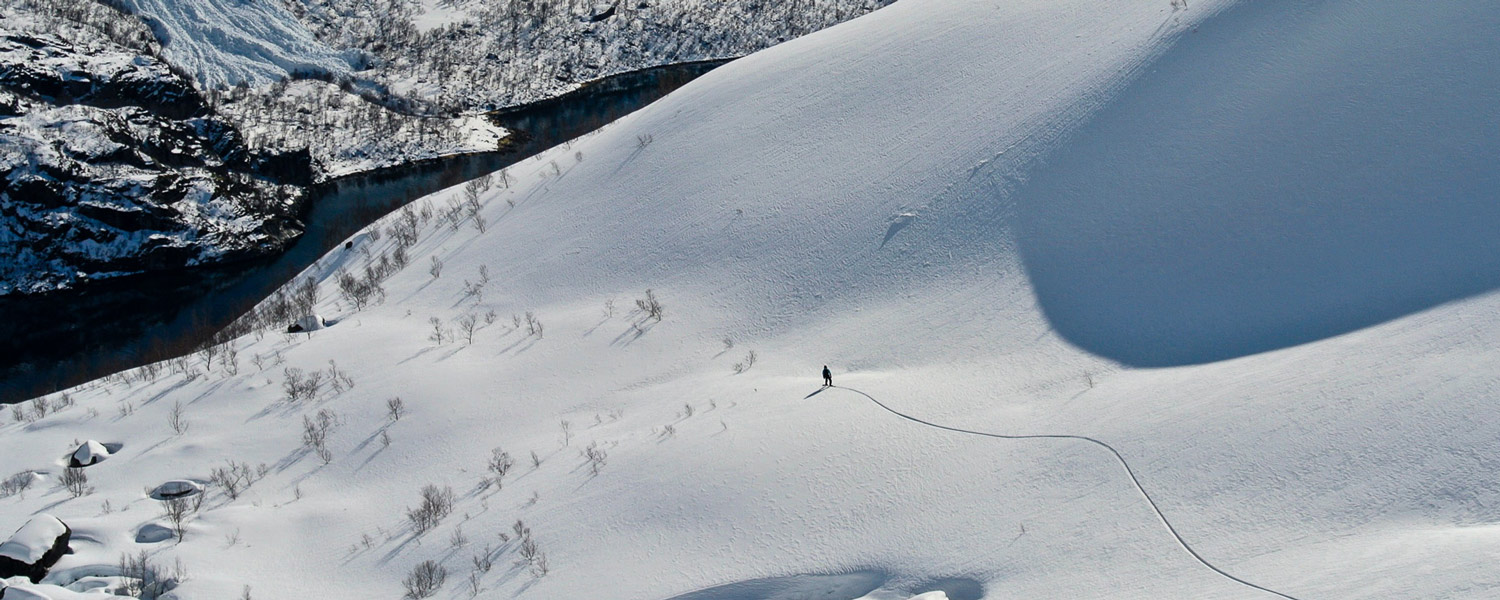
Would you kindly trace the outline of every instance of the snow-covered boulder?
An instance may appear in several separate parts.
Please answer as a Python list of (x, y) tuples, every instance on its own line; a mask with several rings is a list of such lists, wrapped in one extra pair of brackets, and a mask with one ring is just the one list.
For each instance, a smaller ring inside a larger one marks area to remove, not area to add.
[(327, 324), (325, 320), (319, 315), (307, 315), (297, 319), (287, 330), (289, 333), (302, 332), (309, 332), (319, 330), (325, 328)]
[(158, 499), (166, 499), (190, 496), (197, 494), (202, 493), (203, 489), (202, 485), (196, 482), (189, 480), (170, 480), (159, 485), (152, 493), (152, 497)]
[(72, 454), (69, 466), (76, 467), (89, 466), (101, 462), (110, 456), (110, 452), (104, 444), (94, 440), (89, 440), (85, 442)]
[(15, 584), (8, 587), (0, 586), (0, 599), (7, 600), (102, 600), (127, 599), (131, 597), (112, 594), (101, 588), (95, 588), (81, 593), (76, 583), (66, 587), (53, 585)]
[(0, 587), (0, 599), (7, 600), (52, 600), (49, 596), (31, 586), (23, 585)]
[(39, 514), (32, 518), (4, 543), (0, 543), (0, 578), (25, 576), (34, 583), (39, 582), (47, 572), (69, 549), (68, 544), (72, 529), (55, 517), (48, 514)]

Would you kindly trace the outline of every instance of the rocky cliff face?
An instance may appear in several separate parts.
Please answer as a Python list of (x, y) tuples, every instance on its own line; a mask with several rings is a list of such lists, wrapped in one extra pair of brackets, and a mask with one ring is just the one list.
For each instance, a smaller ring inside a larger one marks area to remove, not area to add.
[(0, 21), (0, 223), (0, 295), (43, 292), (72, 286), (87, 280), (234, 260), (277, 252), (302, 232), (296, 216), (304, 199), (301, 185), (311, 179), (306, 152), (274, 154), (249, 148), (238, 131), (215, 116), (191, 83), (154, 57), (99, 39), (81, 45), (56, 34), (10, 30)]

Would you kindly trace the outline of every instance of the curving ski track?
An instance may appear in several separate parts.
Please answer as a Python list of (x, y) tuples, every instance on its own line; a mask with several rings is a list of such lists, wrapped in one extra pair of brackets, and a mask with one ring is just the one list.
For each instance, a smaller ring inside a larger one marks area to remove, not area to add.
[(1018, 440), (1025, 439), (1053, 439), (1082, 441), (1099, 446), (1110, 452), (1122, 466), (1135, 487), (1145, 499), (1162, 523), (1182, 548), (1196, 561), (1205, 567), (1230, 580), (1248, 587), (1289, 600), (1301, 600), (1293, 596), (1239, 578), (1212, 564), (1191, 547), (1171, 523), (1143, 486), (1122, 454), (1109, 444), (1089, 436), (1057, 434), (1010, 435), (964, 429), (935, 423), (897, 411), (869, 394), (852, 388), (836, 386), (829, 386), (861, 395), (886, 411), (904, 419), (933, 428), (964, 434), (994, 438)]

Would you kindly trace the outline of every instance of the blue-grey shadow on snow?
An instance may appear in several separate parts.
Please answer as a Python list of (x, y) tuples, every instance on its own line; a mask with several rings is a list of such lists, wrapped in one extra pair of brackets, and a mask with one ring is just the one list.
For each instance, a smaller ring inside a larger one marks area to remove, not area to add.
[(1500, 47), (1490, 39), (1500, 30), (1500, 12), (1482, 3), (1452, 0), (1415, 4), (1392, 0), (1306, 4), (1286, 0), (1238, 4), (1187, 35), (1054, 153), (1014, 195), (1018, 246), (1042, 308), (1057, 333), (1086, 350), (1135, 366), (1169, 366), (1221, 360), (1324, 339), (1500, 287)]
[(862, 597), (877, 589), (887, 581), (888, 575), (879, 571), (859, 571), (854, 573), (831, 575), (800, 575), (744, 581), (705, 589), (673, 597), (668, 600), (854, 600)]

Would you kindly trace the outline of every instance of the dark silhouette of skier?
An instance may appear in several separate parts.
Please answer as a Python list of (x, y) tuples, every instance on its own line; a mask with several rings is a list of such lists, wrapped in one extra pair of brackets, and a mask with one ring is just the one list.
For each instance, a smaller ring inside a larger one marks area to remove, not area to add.
[(831, 372), (826, 364), (823, 368), (822, 374), (824, 381), (824, 387), (830, 387), (833, 385), (832, 380), (832, 376)]

